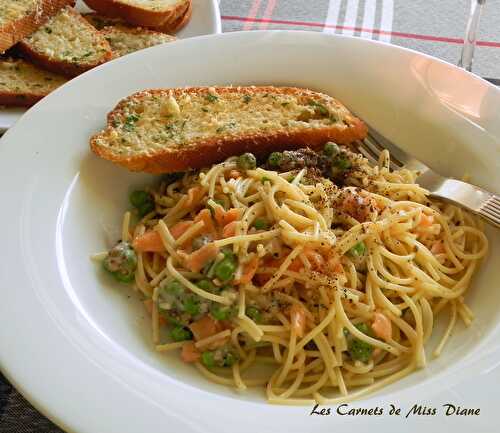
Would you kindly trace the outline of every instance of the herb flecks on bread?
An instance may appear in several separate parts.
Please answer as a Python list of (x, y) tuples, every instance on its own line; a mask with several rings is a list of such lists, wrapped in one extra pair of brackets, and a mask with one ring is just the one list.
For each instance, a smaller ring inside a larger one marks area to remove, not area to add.
[(72, 76), (82, 73), (111, 59), (112, 55), (110, 46), (102, 34), (91, 25), (77, 12), (70, 6), (61, 11), (33, 34), (23, 40), (18, 46), (29, 59), (43, 67), (54, 72)]
[(354, 116), (340, 103), (330, 96), (305, 89), (284, 87), (197, 87), (187, 88), (147, 90), (135, 94), (121, 101), (109, 115), (107, 128), (91, 138), (91, 148), (98, 155), (133, 170), (154, 173), (170, 172), (203, 167), (231, 156), (249, 151), (257, 155), (266, 154), (272, 151), (310, 146), (318, 147), (331, 140), (341, 143), (348, 143), (366, 136), (366, 127), (363, 122)]
[(15, 59), (5, 59), (0, 61), (0, 105), (29, 107), (66, 82), (66, 78), (41, 69), (23, 60)]
[(146, 48), (176, 40), (176, 38), (167, 34), (148, 30), (139, 27), (133, 28), (121, 25), (116, 25), (112, 26), (104, 27), (101, 32), (110, 45), (115, 58)]
[(4, 52), (22, 39), (35, 31), (62, 8), (69, 5), (74, 5), (74, 0), (2, 0), (0, 3), (0, 54)]

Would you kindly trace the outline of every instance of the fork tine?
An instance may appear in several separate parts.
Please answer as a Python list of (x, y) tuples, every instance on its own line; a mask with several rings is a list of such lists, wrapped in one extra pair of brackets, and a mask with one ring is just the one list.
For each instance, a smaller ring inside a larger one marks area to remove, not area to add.
[(357, 141), (356, 144), (356, 148), (364, 157), (368, 159), (368, 161), (374, 165), (378, 164), (378, 157), (379, 155), (370, 148), (368, 147), (364, 141)]
[(483, 209), (480, 212), (479, 210), (479, 215), (486, 219), (489, 222), (497, 227), (500, 227), (500, 214), (495, 214), (497, 215), (491, 214)]
[(483, 205), (483, 209), (488, 211), (493, 214), (498, 214), (500, 217), (500, 206), (494, 204), (494, 200), (492, 198)]
[[(385, 149), (389, 150), (391, 156), (391, 160), (395, 161), (395, 164), (401, 167), (405, 165), (404, 159), (398, 158), (396, 155), (396, 146), (379, 133), (373, 128), (368, 124), (368, 134), (371, 139), (374, 143), (381, 151)], [(397, 147), (397, 151), (401, 153), (403, 151)], [(404, 153), (402, 155), (404, 158)]]
[[(379, 155), (386, 149), (376, 138), (371, 131), (369, 131), (368, 136), (365, 140), (373, 149), (377, 151)], [(390, 167), (392, 170), (396, 170), (402, 168), (404, 164), (400, 161), (392, 154), (390, 154)]]
[(500, 199), (499, 199), (495, 196), (494, 196), (487, 202), (486, 206), (488, 206), (500, 212)]
[(500, 198), (494, 195), (484, 203), (479, 210), (478, 214), (487, 219), (492, 223), (498, 227), (500, 227)]

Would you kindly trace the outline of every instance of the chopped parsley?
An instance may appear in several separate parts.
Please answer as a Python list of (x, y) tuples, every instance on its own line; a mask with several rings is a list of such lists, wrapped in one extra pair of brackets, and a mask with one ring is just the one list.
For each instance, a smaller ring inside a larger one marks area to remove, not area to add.
[(127, 131), (133, 131), (135, 127), (135, 121), (136, 123), (139, 119), (139, 116), (133, 114), (126, 117), (125, 122), (123, 128)]
[(45, 27), (44, 29), (47, 34), (52, 34), (53, 31), (52, 30), (50, 27)]
[(204, 112), (209, 112), (209, 110), (205, 107), (201, 107), (201, 110)]
[(322, 104), (318, 102), (313, 100), (309, 100), (308, 103), (311, 107), (313, 107), (315, 112), (320, 115), (324, 117), (329, 117), (330, 115), (330, 113), (328, 109)]
[(218, 97), (218, 96), (211, 94), (207, 94), (205, 97), (206, 100), (211, 103), (217, 102), (219, 98)]
[(250, 95), (245, 95), (243, 98), (243, 102), (246, 104), (248, 104), (251, 100), (252, 99)]
[(182, 123), (177, 122), (172, 124), (168, 124), (164, 126), (167, 132), (167, 138), (172, 139), (176, 133), (182, 133), (183, 130), (187, 122), (185, 119)]

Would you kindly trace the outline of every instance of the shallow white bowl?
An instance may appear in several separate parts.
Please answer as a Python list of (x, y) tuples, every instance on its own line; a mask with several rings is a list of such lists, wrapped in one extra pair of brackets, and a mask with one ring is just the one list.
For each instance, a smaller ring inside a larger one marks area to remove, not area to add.
[[(3, 210), (0, 214), (0, 226), (4, 227), (0, 280), (3, 297), (0, 307), (0, 365), (9, 379), (36, 406), (64, 428), (80, 432), (196, 431), (211, 432), (279, 432), (332, 431), (346, 423), (357, 431), (397, 431), (423, 422), (416, 417), (309, 417), (310, 408), (267, 406), (261, 390), (242, 394), (207, 382), (191, 367), (182, 365), (175, 354), (161, 355), (152, 350), (148, 322), (133, 295), (104, 276), (89, 259), (89, 254), (106, 249), (106, 233), (118, 236), (121, 215), (127, 207), (127, 192), (150, 181), (153, 177), (128, 172), (94, 156), (88, 149), (88, 137), (105, 124), (105, 117), (119, 99), (144, 88), (193, 85), (264, 84), (304, 86), (332, 94), (385, 135), (445, 175), (460, 177), (467, 173), (476, 184), (500, 192), (500, 92), (488, 83), (455, 67), (411, 51), (366, 40), (304, 32), (245, 32), (196, 38), (145, 50), (112, 62), (71, 81), (28, 112), (0, 141), (0, 165)], [(500, 396), (498, 387), (500, 354), (498, 325), (500, 300), (498, 258), (500, 238), (497, 231), (488, 230), (492, 250), (466, 298), (477, 317), (470, 329), (458, 328), (441, 357), (422, 370), (357, 404), (363, 407), (398, 405), (408, 409), (414, 403), (439, 406), (449, 401), (459, 405), (478, 406), (490, 414), (472, 418), (432, 417), (433, 429), (445, 424), (457, 431), (485, 431), (500, 419), (493, 406)]]
[[(192, 16), (189, 22), (176, 36), (181, 39), (197, 36), (212, 34), (216, 34), (221, 32), (221, 22), (220, 13), (217, 0), (192, 0), (193, 6), (193, 11)], [(0, 106), (0, 134), (9, 128), (27, 111), (25, 108), (5, 107)], [(77, 0), (75, 7), (80, 12), (87, 12), (91, 11), (82, 0)]]

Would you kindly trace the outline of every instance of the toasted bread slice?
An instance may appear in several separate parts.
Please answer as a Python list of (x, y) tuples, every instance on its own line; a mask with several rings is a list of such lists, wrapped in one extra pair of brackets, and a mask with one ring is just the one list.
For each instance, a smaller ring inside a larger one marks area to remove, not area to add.
[(119, 25), (120, 26), (126, 26), (131, 28), (135, 28), (135, 26), (129, 24), (124, 20), (120, 18), (106, 17), (108, 16), (101, 15), (94, 12), (89, 13), (85, 13), (81, 15), (85, 18), (85, 19), (98, 30), (102, 30), (104, 27), (115, 26)]
[(155, 30), (165, 33), (170, 34), (174, 34), (176, 33), (186, 26), (186, 24), (190, 21), (192, 14), (192, 4), (191, 0), (189, 0), (186, 8), (183, 14), (182, 14), (173, 21), (165, 24), (159, 27), (156, 27)]
[(178, 13), (179, 9), (184, 7), (187, 0), (84, 0), (87, 5), (92, 9), (103, 15), (113, 17), (120, 17), (132, 25), (154, 27), (163, 25), (173, 16)]
[(121, 25), (116, 25), (112, 26), (104, 27), (101, 32), (110, 45), (113, 53), (114, 57), (119, 57), (142, 49), (176, 40), (176, 38), (167, 34), (144, 29), (145, 28), (137, 27), (133, 28)]
[[(182, 13), (173, 20), (170, 20), (162, 26), (156, 27), (140, 27), (146, 29), (171, 35), (183, 28), (190, 20), (192, 13), (192, 4), (190, 0), (186, 4), (186, 6)], [(139, 28), (131, 24), (120, 18), (116, 18), (105, 16), (92, 12), (81, 15), (98, 30), (102, 30), (104, 27), (115, 26), (120, 26), (127, 27), (131, 29)]]
[(46, 69), (56, 73), (60, 73), (71, 77), (75, 76), (106, 62), (112, 58), (111, 47), (102, 34), (91, 25), (77, 12), (72, 7), (66, 7), (34, 33), (20, 42), (19, 47), (22, 53), (32, 61)]
[(74, 5), (75, 0), (0, 0), (0, 53), (4, 52), (18, 42), (33, 32), (47, 21), (62, 8), (69, 5)]
[(318, 147), (331, 140), (343, 145), (365, 137), (367, 132), (365, 124), (353, 115), (340, 103), (332, 97), (305, 89), (285, 87), (253, 87), (201, 87), (147, 90), (136, 93), (122, 100), (108, 116), (108, 124), (106, 128), (92, 137), (90, 141), (91, 149), (98, 155), (134, 171), (157, 173), (183, 171), (188, 169), (204, 167), (233, 155), (249, 152), (259, 155), (265, 155), (272, 151), (297, 148), (305, 146)]
[(41, 69), (23, 60), (17, 59), (2, 59), (0, 62), (0, 105), (28, 107), (33, 105), (58, 87), (66, 82), (66, 78)]

